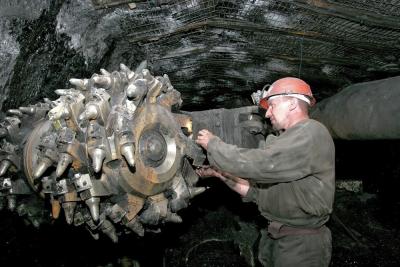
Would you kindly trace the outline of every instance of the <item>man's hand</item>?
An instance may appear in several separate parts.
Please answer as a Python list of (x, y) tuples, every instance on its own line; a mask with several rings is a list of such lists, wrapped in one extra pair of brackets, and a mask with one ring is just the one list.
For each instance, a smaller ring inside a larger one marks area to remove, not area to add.
[(214, 169), (210, 166), (205, 165), (195, 171), (201, 177), (216, 177), (220, 179), (222, 181), (230, 188), (234, 191), (238, 193), (242, 196), (246, 196), (247, 193), (250, 187), (250, 185), (248, 181), (225, 172), (221, 172), (218, 170)]
[(209, 166), (206, 166), (206, 165), (196, 170), (196, 172), (199, 176), (204, 178), (207, 177), (219, 177), (220, 175), (220, 174), (217, 170), (213, 169)]
[(198, 134), (196, 141), (196, 143), (203, 147), (206, 151), (208, 148), (208, 144), (209, 142), (215, 135), (209, 131), (205, 129), (203, 129), (199, 131)]

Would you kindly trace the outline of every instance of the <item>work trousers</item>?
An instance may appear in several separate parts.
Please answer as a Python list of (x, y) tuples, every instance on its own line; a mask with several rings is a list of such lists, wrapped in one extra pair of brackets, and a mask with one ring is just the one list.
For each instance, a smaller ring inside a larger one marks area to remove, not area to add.
[(269, 236), (267, 230), (261, 230), (261, 237), (258, 250), (258, 258), (263, 267), (326, 267), (330, 265), (332, 246), (332, 239), (330, 230), (325, 225), (317, 234), (292, 235), (285, 236), (278, 239), (274, 239)]

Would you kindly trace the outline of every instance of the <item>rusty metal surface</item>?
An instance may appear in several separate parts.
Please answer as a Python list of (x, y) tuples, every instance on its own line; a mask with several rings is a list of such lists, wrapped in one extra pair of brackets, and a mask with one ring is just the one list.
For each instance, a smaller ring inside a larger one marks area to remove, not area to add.
[(192, 117), (193, 131), (196, 135), (198, 131), (204, 128), (208, 129), (218, 136), (224, 141), (228, 143), (237, 145), (241, 147), (251, 148), (260, 147), (260, 142), (264, 141), (266, 133), (270, 131), (259, 112), (258, 107), (254, 106), (248, 106), (246, 107), (231, 109), (222, 109), (208, 110), (196, 112), (188, 112), (187, 114)]

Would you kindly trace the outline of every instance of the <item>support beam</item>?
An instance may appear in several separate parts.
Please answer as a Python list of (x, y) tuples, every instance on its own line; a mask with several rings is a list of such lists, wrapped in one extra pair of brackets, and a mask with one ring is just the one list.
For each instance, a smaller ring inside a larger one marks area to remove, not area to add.
[[(318, 32), (298, 30), (294, 29), (280, 29), (273, 27), (269, 27), (263, 24), (259, 24), (246, 21), (222, 19), (213, 18), (199, 22), (188, 24), (179, 28), (172, 32), (163, 33), (156, 36), (151, 33), (147, 35), (135, 37), (135, 34), (128, 35), (129, 41), (133, 43), (143, 42), (147, 43), (148, 42), (159, 41), (163, 39), (167, 39), (173, 36), (194, 31), (204, 32), (208, 27), (242, 31), (264, 33), (270, 35), (272, 34), (294, 36), (304, 38), (311, 41), (330, 43), (328, 44), (338, 43), (344, 46), (375, 51), (376, 49), (376, 44), (372, 44), (361, 40), (357, 42), (341, 39), (334, 39), (322, 34)], [(381, 42), (382, 49), (391, 50), (396, 50), (397, 52), (398, 47), (394, 47)]]
[(332, 3), (325, 0), (285, 0), (285, 2), (292, 3), (298, 6), (317, 13), (337, 17), (358, 23), (376, 27), (380, 27), (392, 29), (400, 29), (400, 22), (398, 17), (384, 15), (364, 10), (353, 8), (349, 6), (336, 3)]
[[(298, 64), (301, 62), (304, 64), (315, 65), (328, 64), (349, 67), (361, 67), (368, 68), (376, 66), (366, 63), (368, 62), (363, 62), (355, 61), (352, 59), (347, 58), (327, 57), (303, 57), (290, 55), (283, 53), (273, 53), (266, 51), (262, 51), (266, 49), (259, 47), (258, 48), (252, 47), (247, 48), (241, 48), (236, 50), (244, 50), (247, 52), (223, 52), (232, 57), (236, 55), (243, 56), (247, 56), (250, 60), (242, 60), (242, 62), (249, 62), (254, 60), (250, 59), (253, 55), (257, 55), (257, 59), (264, 58), (270, 59), (272, 58), (284, 60), (294, 63)], [(177, 52), (173, 54), (169, 54), (163, 57), (156, 58), (154, 61), (160, 61), (178, 58), (179, 59), (197, 54), (211, 54), (213, 53), (222, 54), (222, 52), (215, 51), (207, 47), (193, 47), (195, 48), (182, 50), (181, 52)], [(210, 63), (215, 61), (213, 59), (207, 59)], [(214, 59), (217, 61), (221, 61), (221, 59)], [(239, 61), (242, 59), (236, 59)]]
[(134, 7), (137, 3), (147, 2), (144, 0), (92, 0), (92, 2), (95, 8), (98, 9), (105, 9), (107, 8), (125, 4), (133, 4)]

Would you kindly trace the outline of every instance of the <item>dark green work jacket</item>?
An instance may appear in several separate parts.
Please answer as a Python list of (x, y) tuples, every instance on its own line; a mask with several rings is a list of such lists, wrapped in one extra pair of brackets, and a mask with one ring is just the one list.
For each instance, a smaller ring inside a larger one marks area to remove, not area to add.
[(263, 216), (272, 221), (277, 221), (290, 226), (299, 227), (318, 227), (324, 224), (329, 218), (333, 206), (335, 186), (335, 150), (333, 140), (327, 129), (320, 123), (311, 119), (306, 119), (288, 129), (278, 136), (267, 136), (265, 149), (247, 149), (224, 143), (217, 137), (211, 139), (208, 145), (208, 157), (210, 164), (221, 170), (249, 180), (252, 185), (246, 197), (258, 204), (259, 209)]

